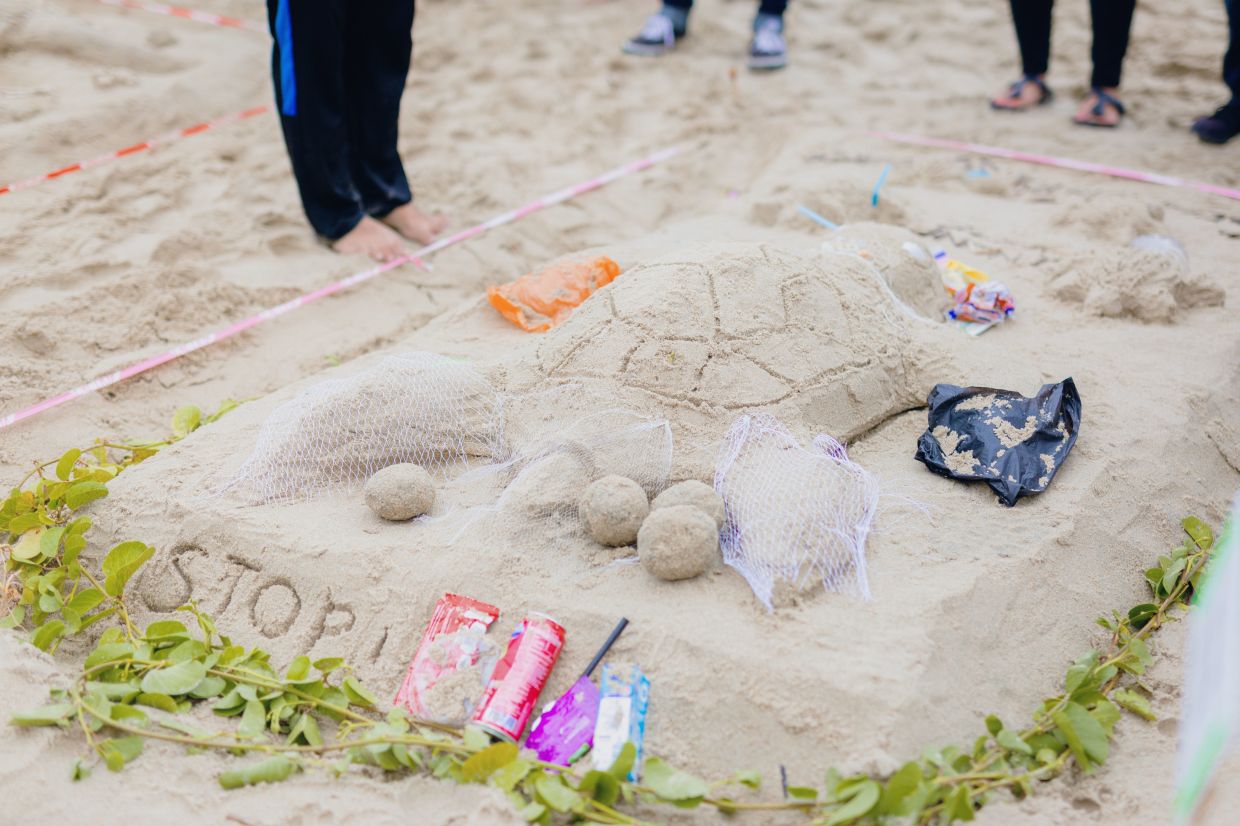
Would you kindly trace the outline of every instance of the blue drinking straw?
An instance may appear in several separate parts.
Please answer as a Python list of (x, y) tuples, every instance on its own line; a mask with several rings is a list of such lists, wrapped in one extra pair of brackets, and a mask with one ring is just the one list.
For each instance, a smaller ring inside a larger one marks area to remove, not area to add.
[(825, 227), (832, 230), (838, 230), (840, 226), (811, 209), (803, 205), (798, 205), (797, 210), (807, 217)]
[(887, 179), (892, 167), (888, 162), (883, 168), (874, 187), (872, 194), (872, 206), (876, 208), (879, 202), (879, 195), (880, 191)]

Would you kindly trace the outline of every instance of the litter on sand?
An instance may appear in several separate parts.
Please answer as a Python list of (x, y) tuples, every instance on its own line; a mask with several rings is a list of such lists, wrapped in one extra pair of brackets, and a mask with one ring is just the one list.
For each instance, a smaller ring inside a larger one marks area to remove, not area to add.
[(593, 742), (594, 730), (599, 711), (600, 693), (592, 679), (593, 672), (628, 624), (628, 620), (622, 618), (605, 641), (577, 681), (553, 703), (548, 705), (532, 727), (526, 741), (526, 748), (533, 750), (541, 761), (562, 765), (568, 765), (589, 750)]
[(635, 759), (628, 775), (630, 782), (637, 782), (640, 776), (646, 721), (650, 691), (650, 680), (637, 665), (621, 667), (606, 664), (601, 679), (601, 696), (594, 736), (594, 748), (591, 754), (591, 767), (600, 771), (606, 771), (613, 766), (626, 743), (633, 743), (635, 750)]
[(971, 335), (977, 336), (1010, 317), (1015, 311), (1015, 303), (1008, 288), (1000, 282), (990, 280), (988, 275), (947, 256), (944, 251), (936, 251), (935, 260), (939, 263), (943, 285), (954, 305), (945, 312), (948, 320), (953, 321)]
[(499, 615), (499, 609), (494, 606), (457, 594), (445, 594), (438, 602), (419, 646), (409, 665), (406, 676), (393, 702), (421, 718), (448, 724), (463, 722), (473, 711), (475, 701), (482, 690), (481, 675), (469, 673), (478, 664), (489, 642), (485, 638), (486, 631)]
[(1072, 378), (1043, 386), (1032, 398), (1009, 390), (937, 384), (928, 397), (928, 428), (919, 440), (916, 458), (934, 472), (957, 480), (985, 480), (1006, 506), (1013, 506), (1020, 496), (1045, 491), (1075, 444), (1080, 425), (1081, 403)]
[(489, 287), (487, 291), (488, 300), (503, 317), (527, 332), (545, 332), (565, 321), (590, 295), (616, 278), (620, 273), (620, 266), (609, 257), (602, 256), (586, 261), (566, 261), (551, 266), (539, 272), (526, 274), (511, 282)]

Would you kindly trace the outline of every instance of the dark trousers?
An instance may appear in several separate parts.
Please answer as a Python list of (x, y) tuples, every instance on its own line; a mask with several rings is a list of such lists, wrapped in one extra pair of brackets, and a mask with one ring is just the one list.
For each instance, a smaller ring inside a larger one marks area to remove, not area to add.
[(1225, 83), (1230, 87), (1233, 105), (1240, 106), (1240, 0), (1225, 0), (1229, 20), (1230, 42), (1224, 60), (1223, 75)]
[[(788, 0), (761, 0), (758, 11), (762, 14), (768, 14), (782, 16), (786, 9)], [(666, 5), (687, 10), (693, 6), (693, 0), (664, 0)]]
[(315, 231), (333, 241), (348, 233), (367, 215), (381, 217), (412, 198), (397, 146), (399, 108), (411, 57), (414, 0), (266, 0), (273, 39), (272, 72), (283, 132), (305, 212)]
[[(1091, 87), (1117, 87), (1120, 83), (1123, 60), (1127, 49), (1136, 0), (1090, 0), (1093, 28), (1093, 44), (1092, 51), (1093, 69)], [(1020, 46), (1024, 74), (1033, 76), (1045, 74), (1049, 64), (1053, 0), (1010, 0), (1018, 41)]]

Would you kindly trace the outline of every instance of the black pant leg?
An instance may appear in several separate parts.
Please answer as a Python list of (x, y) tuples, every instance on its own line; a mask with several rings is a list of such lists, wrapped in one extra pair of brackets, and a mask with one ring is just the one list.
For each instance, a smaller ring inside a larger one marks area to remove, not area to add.
[(788, 4), (788, 0), (761, 0), (758, 10), (759, 14), (766, 14), (778, 16), (782, 16), (785, 12)]
[(272, 71), (284, 137), (306, 215), (316, 232), (334, 241), (354, 228), (365, 214), (351, 178), (344, 81), (345, 45), (341, 36), (348, 0), (317, 0), (295, 3), (290, 0), (268, 0), (269, 19), (275, 43), (272, 58)]
[(367, 214), (379, 217), (412, 200), (412, 196), (398, 149), (398, 128), (400, 105), (410, 66), (415, 0), (352, 0), (344, 35), (348, 55), (345, 68), (345, 84), (347, 95), (347, 119), (352, 180)]
[(1051, 43), (1053, 0), (1009, 0), (1022, 61), (1022, 73), (1028, 76), (1040, 76), (1048, 71)]
[(1093, 45), (1092, 49), (1093, 69), (1091, 87), (1116, 87), (1120, 85), (1123, 61), (1129, 44), (1131, 25), (1137, 0), (1091, 0), (1091, 14), (1093, 22)]
[(693, 0), (664, 0), (664, 4), (671, 7), (683, 9), (687, 11), (693, 6)]
[(1225, 82), (1231, 90), (1233, 104), (1240, 106), (1240, 0), (1226, 0), (1226, 6), (1229, 18), (1229, 27), (1230, 37), (1229, 46), (1224, 59), (1223, 76)]

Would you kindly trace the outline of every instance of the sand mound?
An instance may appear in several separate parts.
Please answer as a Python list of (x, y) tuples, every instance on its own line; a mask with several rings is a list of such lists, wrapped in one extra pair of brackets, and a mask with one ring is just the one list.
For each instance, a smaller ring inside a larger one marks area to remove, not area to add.
[(540, 343), (536, 360), (544, 377), (558, 381), (601, 382), (611, 394), (638, 393), (672, 406), (725, 411), (793, 408), (792, 418), (805, 419), (808, 426), (847, 439), (916, 404), (925, 396), (924, 359), (919, 343), (928, 333), (895, 309), (869, 263), (851, 254), (805, 258), (767, 244), (703, 244), (631, 268)]
[(1051, 281), (1052, 293), (1061, 300), (1081, 305), (1092, 315), (1116, 318), (1131, 318), (1147, 322), (1175, 322), (1183, 311), (1193, 308), (1223, 306), (1224, 290), (1209, 276), (1190, 273), (1175, 256), (1126, 248), (1116, 252), (1094, 255), (1075, 263)]
[(870, 222), (843, 225), (823, 246), (824, 254), (834, 251), (855, 254), (874, 265), (881, 273), (897, 297), (912, 310), (929, 319), (939, 320), (948, 304), (937, 267), (931, 254), (925, 247), (918, 236), (903, 227)]

